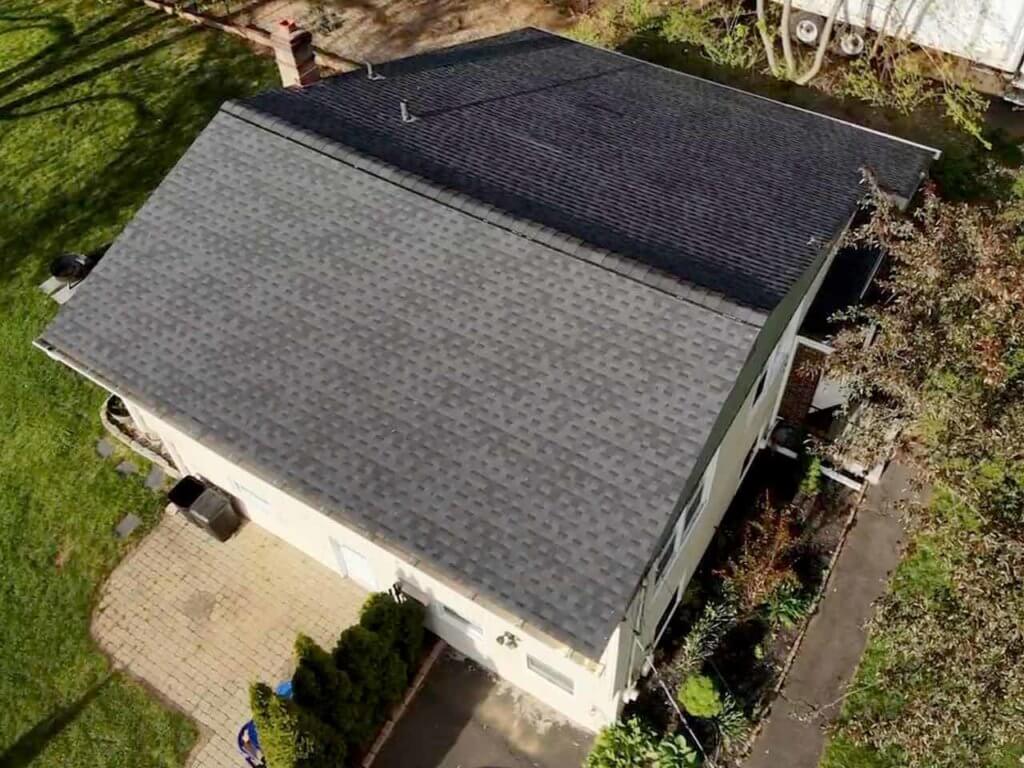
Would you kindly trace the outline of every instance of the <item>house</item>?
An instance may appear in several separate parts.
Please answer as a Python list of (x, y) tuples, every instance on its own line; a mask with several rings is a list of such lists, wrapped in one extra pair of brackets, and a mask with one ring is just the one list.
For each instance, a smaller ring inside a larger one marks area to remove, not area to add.
[(428, 606), (429, 627), (456, 648), (591, 730), (615, 720), (751, 461), (775, 422), (800, 328), (864, 193), (864, 168), (894, 197), (911, 198), (935, 153), (922, 146), (545, 33), (529, 29), (314, 82), (298, 42), (283, 50), (296, 86), (225, 104), (37, 341), (39, 347), (124, 400), (140, 429), (159, 440), (182, 472), (200, 476), (231, 494), (247, 518), (371, 590), (399, 586)]

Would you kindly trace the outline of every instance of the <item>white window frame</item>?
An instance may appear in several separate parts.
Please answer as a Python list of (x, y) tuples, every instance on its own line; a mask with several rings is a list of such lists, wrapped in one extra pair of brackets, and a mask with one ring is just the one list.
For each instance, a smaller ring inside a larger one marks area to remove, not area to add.
[(460, 629), (468, 636), (474, 639), (481, 640), (483, 637), (483, 629), (444, 603), (437, 603), (440, 616), (451, 625)]
[(660, 585), (666, 576), (672, 569), (690, 532), (707, 506), (710, 496), (710, 491), (718, 456), (717, 451), (681, 512), (671, 536), (665, 544), (654, 563), (654, 575), (655, 583)]
[(558, 670), (551, 665), (529, 654), (526, 654), (526, 663), (527, 669), (556, 687), (571, 695), (575, 695), (575, 687), (574, 680), (569, 676)]

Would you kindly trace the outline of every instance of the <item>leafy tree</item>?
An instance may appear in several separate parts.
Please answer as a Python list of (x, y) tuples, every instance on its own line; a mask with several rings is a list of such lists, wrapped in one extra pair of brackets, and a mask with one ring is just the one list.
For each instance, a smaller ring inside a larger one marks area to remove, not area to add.
[[(879, 281), (885, 300), (851, 312), (842, 319), (856, 322), (837, 334), (829, 361), (833, 374), (843, 378), (866, 416), (859, 421), (869, 428), (853, 431), (842, 448), (868, 454), (878, 450), (885, 436), (901, 426), (923, 449), (916, 454), (926, 474), (945, 483), (993, 523), (1013, 527), (1024, 525), (1024, 336), (1024, 251), (1019, 233), (1024, 216), (1018, 209), (946, 203), (929, 188), (913, 214), (907, 217), (877, 193), (874, 200), (875, 212), (868, 223), (851, 234), (851, 241), (883, 248), (891, 261), (887, 274)], [(865, 345), (864, 327), (874, 328), (872, 343)]]

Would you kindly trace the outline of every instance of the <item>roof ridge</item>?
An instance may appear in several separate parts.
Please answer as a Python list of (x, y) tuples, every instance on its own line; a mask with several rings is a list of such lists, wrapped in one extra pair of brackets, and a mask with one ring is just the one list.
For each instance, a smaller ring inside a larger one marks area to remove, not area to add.
[(547, 247), (561, 254), (617, 274), (631, 281), (731, 320), (757, 328), (762, 327), (767, 317), (766, 313), (739, 303), (721, 293), (699, 286), (692, 282), (623, 255), (594, 245), (583, 240), (482, 202), (461, 191), (446, 187), (353, 148), (346, 144), (249, 106), (237, 100), (229, 100), (221, 106), (220, 112), (338, 161), (469, 216)]

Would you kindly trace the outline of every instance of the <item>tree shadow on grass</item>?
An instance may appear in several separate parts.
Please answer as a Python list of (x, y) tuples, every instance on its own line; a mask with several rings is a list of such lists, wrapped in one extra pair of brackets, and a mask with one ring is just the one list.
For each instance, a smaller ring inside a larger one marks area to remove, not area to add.
[(26, 768), (42, 753), (44, 749), (78, 718), (83, 711), (103, 690), (112, 681), (112, 675), (108, 674), (91, 686), (74, 701), (59, 708), (51, 716), (40, 722), (24, 734), (8, 749), (0, 757), (0, 768)]
[[(17, 222), (8, 247), (0, 250), (0, 274), (11, 275), (16, 266), (37, 277), (53, 255), (61, 250), (87, 250), (113, 238), (130, 213), (142, 203), (225, 100), (251, 93), (254, 84), (268, 79), (273, 67), (235, 40), (213, 32), (191, 28), (180, 29), (175, 25), (170, 35), (55, 83), (0, 107), (0, 122), (14, 123), (29, 116), (56, 111), (84, 103), (110, 101), (129, 104), (134, 112), (135, 126), (108, 161), (70, 194), (57, 189), (47, 190), (48, 205)], [(45, 99), (73, 88), (125, 64), (133, 64), (131, 73), (123, 79), (128, 90), (98, 94), (92, 93), (57, 103), (46, 103)], [(186, 56), (167, 58), (166, 68), (145, 70), (147, 58), (165, 47), (185, 41), (187, 37), (197, 41)], [(97, 120), (97, 129), (102, 130), (103, 123)]]

